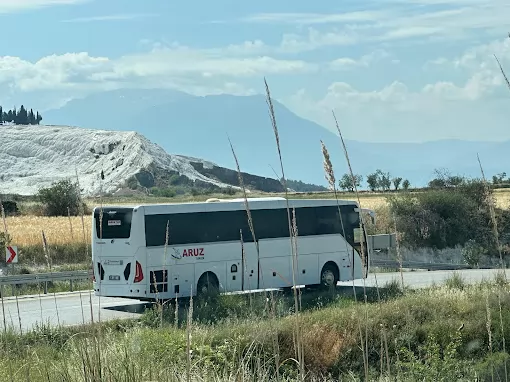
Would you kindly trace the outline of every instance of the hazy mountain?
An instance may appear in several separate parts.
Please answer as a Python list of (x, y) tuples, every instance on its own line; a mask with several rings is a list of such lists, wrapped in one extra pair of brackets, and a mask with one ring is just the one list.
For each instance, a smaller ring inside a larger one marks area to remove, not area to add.
[[(104, 93), (73, 101), (60, 109), (47, 112), (43, 115), (45, 123), (66, 124), (109, 130), (135, 130), (160, 145), (168, 152), (204, 158), (226, 168), (236, 168), (228, 140), (230, 136), (243, 171), (267, 177), (275, 177), (275, 170), (281, 176), (278, 155), (265, 97), (261, 96), (236, 96), (224, 95), (197, 97), (175, 91), (157, 90), (124, 90)], [(372, 143), (353, 141), (346, 142), (354, 172), (365, 175), (379, 168), (396, 176), (408, 178), (413, 185), (423, 185), (433, 176), (434, 168), (447, 167), (451, 172), (471, 176), (480, 176), (480, 171), (476, 156), (479, 152), (487, 176), (507, 170), (510, 162), (506, 155), (510, 148), (510, 142), (493, 143), (452, 140), (443, 140), (418, 144), (402, 143)], [(297, 116), (280, 103), (274, 102), (285, 173), (288, 178), (321, 185), (325, 184), (320, 140), (324, 141), (331, 155), (337, 178), (348, 170), (339, 137), (322, 126)]]

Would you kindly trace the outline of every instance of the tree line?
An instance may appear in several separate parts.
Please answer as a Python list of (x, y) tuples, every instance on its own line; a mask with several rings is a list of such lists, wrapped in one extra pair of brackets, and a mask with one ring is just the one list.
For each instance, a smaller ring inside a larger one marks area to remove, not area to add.
[[(384, 192), (392, 189), (396, 191), (400, 189), (408, 190), (411, 185), (409, 180), (398, 177), (392, 177), (389, 172), (384, 172), (378, 168), (376, 171), (366, 176), (366, 183), (370, 191), (380, 191)], [(434, 178), (428, 182), (426, 188), (433, 189), (442, 189), (459, 186), (466, 181), (464, 177), (457, 175), (451, 175), (446, 169), (434, 169)], [(351, 174), (346, 173), (339, 180), (338, 185), (341, 190), (350, 192), (354, 192), (354, 187)], [(492, 176), (492, 182), (493, 186), (501, 186), (503, 187), (510, 186), (510, 177), (507, 177), (506, 171)], [(363, 175), (355, 174), (354, 181), (356, 188), (361, 188), (364, 179)]]
[[(406, 190), (410, 188), (410, 184), (409, 180), (398, 177), (391, 177), (389, 172), (384, 172), (378, 168), (375, 172), (367, 175), (366, 182), (370, 191), (388, 191), (391, 189), (397, 190), (401, 187)], [(349, 174), (345, 173), (339, 180), (339, 188), (349, 192), (354, 192), (353, 177)], [(364, 178), (359, 174), (354, 174), (354, 183), (356, 188), (360, 188)]]
[(22, 104), (18, 111), (15, 106), (12, 110), (4, 111), (2, 106), (0, 106), (0, 124), (9, 123), (13, 123), (16, 125), (39, 125), (42, 120), (41, 114), (37, 111), (34, 113), (33, 109), (27, 110)]

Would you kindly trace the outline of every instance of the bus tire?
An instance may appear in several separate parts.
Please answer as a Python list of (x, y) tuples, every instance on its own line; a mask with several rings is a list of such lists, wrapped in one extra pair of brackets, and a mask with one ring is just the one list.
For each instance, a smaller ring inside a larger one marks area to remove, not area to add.
[(339, 272), (338, 268), (336, 264), (332, 262), (327, 262), (323, 267), (321, 271), (320, 280), (320, 284), (322, 288), (327, 289), (335, 288), (339, 280)]
[(204, 296), (217, 296), (219, 293), (219, 282), (217, 276), (212, 272), (204, 272), (199, 279), (197, 285), (197, 296), (201, 297)]

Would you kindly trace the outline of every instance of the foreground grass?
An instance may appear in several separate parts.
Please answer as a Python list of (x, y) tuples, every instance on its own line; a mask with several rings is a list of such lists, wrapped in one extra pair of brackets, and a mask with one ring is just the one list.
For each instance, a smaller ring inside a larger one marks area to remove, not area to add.
[[(77, 328), (41, 328), (21, 336), (10, 332), (1, 335), (0, 380), (9, 381), (13, 375), (16, 380), (103, 381), (145, 381), (296, 380), (298, 369), (294, 360), (294, 321), (292, 296), (279, 294), (273, 299), (262, 296), (223, 296), (214, 301), (194, 301), (191, 320), (186, 320), (191, 306), (183, 300), (176, 311), (172, 304), (162, 311), (156, 308), (145, 313), (140, 320), (119, 321)], [(303, 294), (300, 321), (303, 331), (307, 380), (359, 380), (364, 371), (357, 326), (359, 318), (367, 339), (371, 380), (443, 381), (448, 380), (505, 380), (504, 368), (508, 355), (503, 353), (503, 337), (508, 343), (510, 327), (510, 291), (504, 282), (467, 286), (458, 277), (445, 286), (417, 291), (399, 291), (397, 282), (382, 292), (380, 303), (376, 291), (369, 291), (367, 306), (362, 302), (357, 303), (346, 293), (317, 293)]]

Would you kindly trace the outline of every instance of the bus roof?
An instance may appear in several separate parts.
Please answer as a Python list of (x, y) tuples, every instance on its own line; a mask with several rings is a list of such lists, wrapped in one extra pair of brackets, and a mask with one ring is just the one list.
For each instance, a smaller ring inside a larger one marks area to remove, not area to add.
[[(244, 198), (239, 198), (235, 199), (219, 199), (202, 202), (173, 203), (157, 204), (146, 204), (140, 205), (137, 207), (143, 207), (146, 215), (171, 213), (204, 212), (224, 211), (241, 210), (245, 210)], [(343, 205), (353, 205), (358, 208), (357, 201), (349, 200), (321, 199), (289, 199), (289, 208), (330, 206)], [(264, 198), (248, 198), (248, 204), (250, 209), (261, 209), (284, 208), (287, 206), (285, 198), (277, 197), (274, 198), (268, 197)]]

